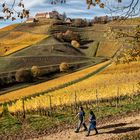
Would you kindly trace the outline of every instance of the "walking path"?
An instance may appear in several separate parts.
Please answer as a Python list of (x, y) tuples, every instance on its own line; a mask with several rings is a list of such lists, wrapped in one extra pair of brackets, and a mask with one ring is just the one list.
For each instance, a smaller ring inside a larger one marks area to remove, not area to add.
[(127, 134), (138, 131), (140, 134), (140, 114), (136, 116), (125, 117), (125, 118), (114, 121), (109, 122), (105, 124), (103, 124), (99, 126), (97, 126), (99, 132), (98, 136), (97, 134), (96, 136), (94, 131), (91, 131), (91, 133), (89, 137), (87, 137), (85, 136), (85, 132), (82, 131), (78, 133), (75, 133), (74, 130), (71, 129), (63, 131), (59, 133), (57, 133), (44, 137), (39, 138), (33, 140), (107, 140), (113, 138), (119, 137), (124, 135)]

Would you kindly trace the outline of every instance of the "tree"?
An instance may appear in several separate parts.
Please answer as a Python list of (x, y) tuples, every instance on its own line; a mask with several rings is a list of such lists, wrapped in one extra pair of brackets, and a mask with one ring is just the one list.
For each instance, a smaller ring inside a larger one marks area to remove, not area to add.
[[(17, 17), (22, 18), (20, 19), (27, 18), (28, 18), (30, 13), (29, 14), (29, 10), (26, 9), (24, 3), (24, 1), (22, 0), (18, 0), (18, 4), (16, 6), (16, 0), (13, 0), (12, 4), (11, 2), (10, 5), (12, 6), (9, 6), (9, 2), (8, 4), (6, 1), (2, 0), (3, 1), (2, 6), (2, 11), (4, 15), (5, 16), (0, 16), (1, 21), (2, 20), (11, 19), (12, 21), (16, 20)], [(20, 10), (19, 11), (15, 10), (15, 7), (19, 7)], [(15, 16), (16, 13), (16, 18)]]
[(66, 13), (64, 12), (62, 16), (63, 16), (63, 20), (65, 20), (67, 17)]
[(31, 71), (32, 70), (22, 69), (23, 68), (20, 69), (16, 72), (15, 77), (17, 82), (32, 82), (33, 78)]
[(71, 44), (74, 48), (80, 48), (80, 45), (78, 41), (74, 40), (73, 41), (72, 39)]
[(72, 26), (77, 27), (84, 27), (88, 26), (88, 24), (86, 20), (80, 19), (75, 19), (72, 24)]
[(65, 72), (69, 70), (69, 64), (65, 62), (62, 62), (59, 67), (60, 71), (61, 72)]
[(67, 30), (66, 32), (62, 33), (63, 32), (57, 33), (55, 35), (56, 39), (60, 40), (61, 41), (71, 42), (73, 40), (80, 41), (80, 37), (79, 33), (75, 32), (74, 32), (71, 30)]
[(40, 73), (40, 70), (38, 66), (33, 66), (32, 65), (31, 72), (34, 78), (38, 77)]
[(117, 52), (114, 57), (114, 61), (116, 64), (119, 63), (128, 63), (132, 61), (139, 61), (140, 59), (140, 26), (138, 25), (135, 27), (131, 28), (131, 30), (125, 30), (117, 28), (118, 29), (114, 29), (110, 27), (109, 27), (107, 35), (106, 33), (106, 38), (110, 40), (111, 38), (111, 40), (115, 40), (117, 44), (115, 44), (121, 46), (119, 50)]
[(73, 40), (80, 41), (80, 35), (76, 32), (70, 31), (72, 30), (67, 30), (63, 35), (63, 39), (68, 42), (71, 42)]

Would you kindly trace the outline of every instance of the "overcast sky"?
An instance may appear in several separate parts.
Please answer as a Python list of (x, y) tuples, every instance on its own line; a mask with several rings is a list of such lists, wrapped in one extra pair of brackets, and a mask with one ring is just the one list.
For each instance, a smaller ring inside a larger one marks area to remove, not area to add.
[[(28, 9), (30, 9), (31, 16), (34, 16), (36, 12), (50, 11), (55, 10), (59, 11), (61, 13), (65, 12), (66, 13), (68, 17), (75, 18), (84, 18), (91, 19), (95, 17), (96, 16), (98, 16), (110, 14), (107, 8), (103, 9), (101, 9), (97, 6), (95, 7), (91, 7), (91, 9), (87, 9), (87, 5), (85, 4), (86, 0), (67, 0), (67, 3), (65, 4), (52, 5), (48, 2), (51, 0), (24, 0), (25, 6)], [(7, 25), (18, 22), (21, 22), (21, 20), (19, 20), (12, 22), (9, 20), (7, 21), (0, 21), (0, 28)], [(5, 1), (10, 4), (11, 3), (15, 0), (0, 0), (0, 3), (2, 3), (2, 1)], [(114, 2), (118, 0), (107, 0), (113, 2), (113, 4), (117, 4), (118, 3)], [(129, 3), (131, 1), (129, 0), (125, 0), (125, 2)], [(17, 2), (20, 0), (16, 0)], [(0, 15), (2, 14), (1, 12)], [(102, 0), (104, 1), (106, 0)], [(17, 6), (17, 3), (16, 4)]]

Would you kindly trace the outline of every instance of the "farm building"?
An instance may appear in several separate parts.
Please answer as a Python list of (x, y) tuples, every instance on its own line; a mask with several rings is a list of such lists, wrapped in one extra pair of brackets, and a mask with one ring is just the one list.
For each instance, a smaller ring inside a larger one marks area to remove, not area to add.
[(34, 18), (28, 18), (26, 21), (26, 23), (33, 23), (39, 21)]
[(35, 16), (35, 17), (37, 20), (41, 20), (45, 19), (50, 18), (50, 15), (48, 13), (44, 12), (45, 13), (41, 12), (43, 13), (37, 13)]
[(37, 13), (35, 16), (35, 18), (39, 20), (51, 19), (55, 18), (53, 19), (61, 19), (61, 15), (56, 11), (51, 11), (53, 12), (47, 12)]
[(71, 24), (72, 23), (72, 19), (70, 18), (68, 18), (64, 21), (68, 24)]

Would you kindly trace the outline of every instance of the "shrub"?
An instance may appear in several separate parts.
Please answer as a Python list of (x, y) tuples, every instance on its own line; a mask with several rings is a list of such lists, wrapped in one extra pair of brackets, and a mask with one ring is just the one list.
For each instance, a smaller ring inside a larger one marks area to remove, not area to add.
[(2, 78), (0, 78), (0, 89), (3, 87), (4, 83)]
[(7, 79), (8, 84), (14, 83), (15, 81), (15, 76), (11, 73), (9, 73)]
[(16, 72), (15, 77), (17, 82), (32, 82), (33, 78), (32, 74), (30, 70), (20, 69)]
[(69, 64), (65, 62), (62, 62), (59, 67), (60, 71), (61, 72), (65, 72), (69, 70)]
[(3, 77), (0, 77), (0, 85), (3, 85), (4, 81), (3, 83)]
[(88, 24), (86, 20), (80, 19), (75, 19), (73, 22), (72, 26), (77, 27), (84, 27), (88, 26)]
[(73, 40), (72, 39), (71, 44), (74, 48), (79, 48), (80, 46), (79, 42), (75, 40)]
[(72, 30), (67, 30), (66, 32), (62, 33), (63, 32), (57, 33), (55, 34), (55, 38), (59, 40), (59, 41), (72, 42), (70, 41), (74, 40), (80, 41), (80, 35), (76, 32), (70, 31)]
[(59, 32), (61, 33), (57, 33), (55, 36), (58, 40), (63, 41), (64, 41), (63, 38), (63, 33)]
[(70, 41), (74, 40), (80, 41), (80, 35), (77, 33), (70, 30), (67, 30), (63, 35), (63, 39), (68, 42), (72, 42)]
[(38, 66), (32, 66), (31, 70), (32, 76), (36, 78), (37, 77), (39, 76), (40, 72), (40, 70)]

